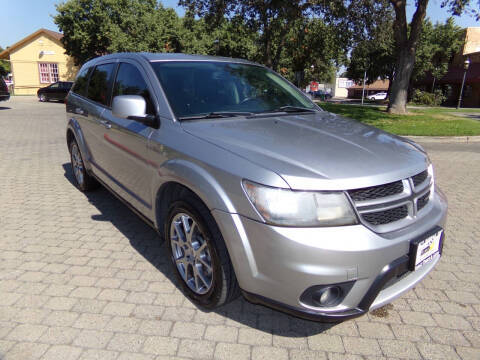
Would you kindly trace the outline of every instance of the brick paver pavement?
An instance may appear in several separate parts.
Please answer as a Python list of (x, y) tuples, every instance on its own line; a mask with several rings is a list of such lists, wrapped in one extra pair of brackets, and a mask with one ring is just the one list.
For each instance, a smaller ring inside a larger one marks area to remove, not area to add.
[(166, 260), (166, 253), (154, 232), (103, 188), (85, 196), (74, 187), (65, 140), (65, 106), (58, 103), (39, 103), (31, 97), (16, 97), (0, 105), (0, 359), (159, 359), (181, 358), (210, 359), (360, 359), (383, 358), (444, 359), (480, 359), (480, 214), (480, 143), (425, 143), (437, 170), (437, 180), (449, 198), (449, 216), (444, 256), (436, 270), (413, 290), (381, 310), (337, 325), (308, 322), (239, 299), (218, 311), (206, 313), (193, 306), (176, 287)]

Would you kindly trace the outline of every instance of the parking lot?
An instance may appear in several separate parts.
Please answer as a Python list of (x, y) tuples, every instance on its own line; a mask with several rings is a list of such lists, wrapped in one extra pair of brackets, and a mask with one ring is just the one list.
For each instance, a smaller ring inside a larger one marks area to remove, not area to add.
[(391, 304), (357, 319), (338, 324), (327, 324), (304, 321), (264, 307), (251, 304), (241, 298), (215, 312), (203, 312), (185, 298), (175, 284), (165, 251), (156, 234), (110, 193), (103, 189), (85, 195), (75, 188), (65, 140), (65, 106), (60, 103), (40, 103), (33, 97), (14, 97), (0, 104), (0, 360), (29, 359), (120, 359), (264, 359), (375, 359), (379, 358), (446, 359), (480, 359), (480, 141), (420, 139), (420, 143), (428, 150), (436, 171), (436, 180), (449, 199), (449, 216), (443, 257), (436, 269), (413, 290)]

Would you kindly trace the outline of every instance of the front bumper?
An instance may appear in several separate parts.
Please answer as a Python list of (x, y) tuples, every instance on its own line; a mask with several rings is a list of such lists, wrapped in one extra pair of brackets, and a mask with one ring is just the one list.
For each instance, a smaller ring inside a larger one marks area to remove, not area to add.
[[(324, 228), (293, 228), (272, 226), (245, 218), (237, 214), (230, 214), (215, 210), (212, 212), (224, 236), (240, 286), (248, 300), (270, 306), (310, 320), (341, 320), (355, 317), (386, 304), (414, 286), (430, 272), (439, 260), (440, 254), (417, 271), (407, 272), (411, 240), (424, 236), (437, 227), (444, 228), (447, 205), (443, 194), (436, 192), (427, 216), (408, 227), (390, 233), (378, 234), (362, 225)], [(313, 307), (301, 302), (300, 297), (305, 290), (313, 286), (343, 283), (354, 282), (353, 286), (340, 303), (332, 307)]]
[(6, 94), (0, 94), (0, 101), (6, 101), (10, 99), (10, 94), (8, 93)]

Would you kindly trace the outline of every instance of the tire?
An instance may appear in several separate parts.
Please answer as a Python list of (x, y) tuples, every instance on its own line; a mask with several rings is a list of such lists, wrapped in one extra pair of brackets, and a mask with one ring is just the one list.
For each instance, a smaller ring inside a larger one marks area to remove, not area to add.
[(75, 180), (80, 191), (85, 192), (98, 188), (99, 184), (86, 170), (82, 156), (79, 148), (77, 143), (74, 138), (69, 145), (70, 154), (72, 169), (74, 176)]
[(39, 94), (39, 101), (42, 102), (46, 102), (47, 100), (47, 98), (45, 94), (41, 94), (40, 96)]
[(239, 289), (232, 264), (222, 236), (215, 221), (206, 206), (192, 193), (185, 191), (181, 199), (172, 202), (169, 208), (164, 230), (164, 237), (170, 256), (172, 266), (178, 282), (185, 295), (198, 306), (208, 309), (213, 309), (225, 304), (239, 295)]

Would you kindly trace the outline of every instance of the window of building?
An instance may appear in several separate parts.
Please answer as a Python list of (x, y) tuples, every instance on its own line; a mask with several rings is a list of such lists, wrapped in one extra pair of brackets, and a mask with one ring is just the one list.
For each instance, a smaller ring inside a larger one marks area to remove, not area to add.
[(58, 65), (55, 63), (39, 63), (40, 78), (40, 82), (43, 83), (53, 83), (58, 81), (59, 80), (58, 71)]

